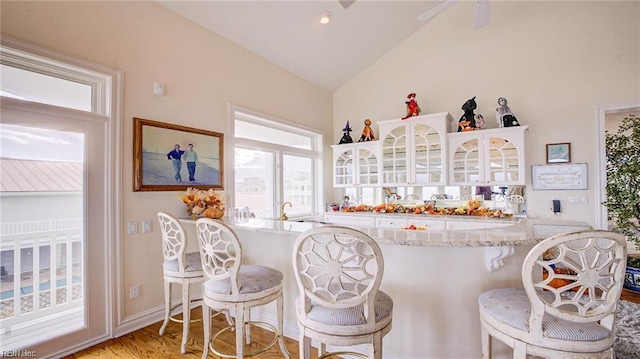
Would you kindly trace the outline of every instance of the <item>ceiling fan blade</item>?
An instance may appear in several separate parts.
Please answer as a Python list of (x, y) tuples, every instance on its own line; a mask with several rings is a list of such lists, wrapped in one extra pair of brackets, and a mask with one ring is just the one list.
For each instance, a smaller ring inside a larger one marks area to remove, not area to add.
[(475, 22), (474, 27), (477, 29), (485, 26), (489, 23), (490, 13), (490, 5), (489, 0), (477, 0), (476, 3)]
[(436, 6), (422, 14), (417, 17), (418, 21), (426, 22), (430, 20), (446, 10), (456, 2), (459, 0), (447, 0), (442, 3)]
[(345, 10), (352, 5), (355, 1), (356, 0), (339, 0), (339, 2)]

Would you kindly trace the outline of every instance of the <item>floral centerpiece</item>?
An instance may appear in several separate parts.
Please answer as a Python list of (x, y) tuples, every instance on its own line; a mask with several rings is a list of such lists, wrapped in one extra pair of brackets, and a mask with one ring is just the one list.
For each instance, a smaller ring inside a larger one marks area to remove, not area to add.
[(347, 207), (343, 207), (343, 212), (366, 212), (389, 213), (404, 213), (415, 214), (438, 215), (458, 215), (477, 216), (499, 218), (511, 217), (511, 215), (505, 213), (500, 209), (490, 209), (485, 207), (481, 207), (481, 202), (477, 200), (469, 200), (465, 205), (458, 207), (437, 207), (432, 204), (428, 204), (409, 207), (400, 205), (393, 203), (386, 203), (375, 206), (371, 206), (362, 204), (357, 206)]
[(190, 187), (184, 193), (180, 195), (180, 198), (186, 206), (186, 212), (194, 219), (202, 215), (211, 218), (221, 218), (224, 214), (224, 204), (213, 189), (203, 190)]

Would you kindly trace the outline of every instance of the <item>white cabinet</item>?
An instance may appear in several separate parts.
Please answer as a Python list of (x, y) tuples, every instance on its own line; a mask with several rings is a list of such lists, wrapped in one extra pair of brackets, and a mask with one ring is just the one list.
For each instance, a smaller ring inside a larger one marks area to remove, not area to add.
[(348, 225), (368, 227), (375, 227), (375, 221), (374, 217), (370, 216), (355, 216), (335, 214), (334, 215), (328, 214), (324, 214), (324, 222), (332, 224), (341, 225)]
[(497, 228), (501, 227), (510, 226), (515, 224), (511, 222), (501, 223), (497, 222), (475, 221), (471, 221), (454, 220), (450, 221), (446, 221), (446, 230), (461, 230), (482, 229)]
[(513, 127), (453, 133), (448, 134), (449, 162), (449, 185), (525, 185), (525, 163), (524, 159), (525, 143), (525, 133), (528, 126)]
[(448, 124), (453, 119), (448, 112), (411, 117), (405, 120), (398, 119), (378, 122), (381, 146), (380, 155), (381, 159), (381, 182), (383, 186), (432, 185), (445, 185), (447, 177), (446, 155), (447, 151), (447, 141), (446, 137)]
[(380, 146), (378, 141), (371, 141), (349, 144), (336, 145), (332, 146), (333, 150), (333, 155), (334, 187), (373, 186), (378, 186), (380, 183), (379, 168), (379, 160)]
[(407, 226), (407, 218), (399, 218), (383, 217), (379, 217), (381, 218), (376, 218), (375, 223), (376, 228), (393, 228), (398, 229)]

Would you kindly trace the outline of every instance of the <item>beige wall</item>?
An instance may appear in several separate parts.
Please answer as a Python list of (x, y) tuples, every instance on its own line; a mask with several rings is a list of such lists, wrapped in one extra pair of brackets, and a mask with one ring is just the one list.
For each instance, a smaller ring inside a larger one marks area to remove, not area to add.
[[(491, 2), (491, 25), (479, 30), (473, 30), (473, 2), (459, 2), (426, 25), (407, 40), (332, 95), (151, 2), (1, 2), (1, 33), (71, 55), (125, 71), (124, 102), (123, 184), (124, 222), (154, 219), (158, 209), (181, 214), (182, 208), (175, 192), (133, 193), (132, 186), (132, 118), (139, 117), (226, 133), (227, 104), (231, 103), (324, 131), (327, 145), (338, 142), (344, 124), (348, 119), (357, 134), (365, 117), (375, 121), (403, 116), (406, 93), (415, 92), (424, 113), (449, 112), (457, 119), (461, 114), (460, 106), (468, 97), (477, 96), (478, 112), (485, 116), (489, 127), (495, 127), (494, 115), (498, 97), (504, 96), (521, 123), (529, 125), (527, 165), (545, 163), (545, 143), (572, 142), (572, 162), (589, 162), (589, 180), (596, 178), (596, 106), (640, 102), (640, 20), (640, 2)], [(153, 233), (133, 236), (122, 234), (125, 272), (123, 289), (137, 283), (142, 284), (142, 297), (132, 301), (124, 297), (124, 316), (131, 317), (160, 305), (162, 301), (161, 257), (157, 225)], [(587, 206), (565, 204), (562, 218), (595, 221), (594, 188), (585, 191), (571, 191), (590, 200)], [(552, 196), (566, 197), (567, 193), (528, 190), (530, 212), (541, 217), (549, 216), (548, 203)], [(166, 97), (156, 98), (151, 94), (154, 80), (166, 84)], [(330, 169), (325, 180), (330, 189)]]
[[(597, 161), (597, 107), (640, 102), (640, 2), (492, 1), (490, 25), (473, 30), (474, 2), (459, 2), (431, 21), (405, 41), (334, 93), (333, 102), (334, 129), (340, 129), (348, 119), (356, 133), (365, 118), (371, 118), (377, 131), (376, 121), (402, 117), (405, 113), (405, 96), (411, 92), (417, 92), (417, 100), (424, 113), (450, 112), (456, 121), (462, 114), (461, 105), (469, 98), (477, 95), (478, 113), (483, 114), (489, 128), (497, 127), (495, 116), (498, 97), (506, 97), (512, 110), (522, 124), (530, 125), (527, 140), (527, 206), (530, 214), (539, 217), (553, 217), (548, 205), (553, 196), (560, 196), (565, 211), (560, 218), (583, 220), (596, 225), (595, 181), (598, 176)], [(588, 163), (589, 189), (584, 191), (531, 191), (530, 168), (531, 164), (545, 164), (545, 143), (571, 142), (573, 163)], [(568, 204), (567, 196), (588, 196), (588, 205)], [(339, 131), (334, 130), (334, 143), (339, 140)]]
[[(152, 2), (1, 2), (1, 29), (3, 34), (50, 48), (54, 50), (124, 71), (123, 202), (123, 223), (148, 219), (154, 220), (154, 230), (151, 234), (129, 235), (122, 233), (124, 260), (124, 317), (130, 317), (161, 305), (163, 301), (160, 240), (155, 213), (159, 210), (182, 215), (184, 208), (178, 198), (178, 192), (133, 192), (132, 176), (133, 116), (226, 133), (227, 104), (230, 103), (323, 131), (330, 143), (332, 101), (330, 93), (312, 85), (257, 56)], [(159, 99), (152, 95), (153, 81), (165, 83), (167, 95)], [(134, 284), (141, 284), (141, 298), (129, 301), (128, 288)], [(332, 183), (328, 176), (325, 183)]]

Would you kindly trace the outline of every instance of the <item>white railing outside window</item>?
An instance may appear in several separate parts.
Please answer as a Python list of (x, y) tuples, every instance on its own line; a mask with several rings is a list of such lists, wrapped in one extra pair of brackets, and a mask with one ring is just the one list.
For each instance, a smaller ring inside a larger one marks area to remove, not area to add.
[(10, 331), (14, 325), (21, 325), (54, 314), (77, 308), (83, 304), (84, 288), (84, 274), (82, 269), (83, 247), (83, 226), (82, 219), (64, 219), (27, 222), (3, 223), (0, 230), (0, 248), (2, 271), (0, 283), (0, 331), (5, 332)]

